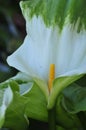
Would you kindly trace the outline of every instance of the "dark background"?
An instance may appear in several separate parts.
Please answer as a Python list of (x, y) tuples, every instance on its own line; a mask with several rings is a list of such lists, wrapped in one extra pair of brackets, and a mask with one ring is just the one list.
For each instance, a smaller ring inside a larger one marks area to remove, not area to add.
[(21, 45), (26, 34), (25, 29), (25, 21), (22, 14), (19, 4), (20, 0), (0, 0), (0, 82), (1, 82), (16, 74), (17, 71), (14, 69), (8, 66), (6, 60), (7, 56), (11, 54), (13, 52)]

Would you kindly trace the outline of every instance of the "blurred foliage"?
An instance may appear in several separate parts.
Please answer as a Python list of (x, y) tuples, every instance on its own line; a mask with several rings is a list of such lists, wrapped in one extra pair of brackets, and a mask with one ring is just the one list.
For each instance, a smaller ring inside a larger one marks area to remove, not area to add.
[(21, 12), (21, 10), (19, 4), (20, 0), (13, 0), (15, 1), (10, 0), (4, 1), (6, 0), (0, 0), (0, 82), (4, 81), (5, 80), (14, 75), (17, 71), (14, 69), (8, 66), (6, 60), (7, 56), (11, 54), (13, 52), (19, 47), (22, 42), (24, 38), (26, 33), (25, 30), (25, 21)]

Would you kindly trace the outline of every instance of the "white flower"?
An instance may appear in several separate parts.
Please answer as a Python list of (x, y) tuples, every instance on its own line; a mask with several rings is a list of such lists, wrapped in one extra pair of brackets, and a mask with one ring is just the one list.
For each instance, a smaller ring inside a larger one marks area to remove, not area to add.
[[(41, 89), (45, 96), (47, 100), (48, 104), (47, 108), (50, 109), (54, 106), (56, 99), (59, 94), (62, 90), (63, 89), (73, 82), (78, 79), (84, 74), (86, 73), (86, 32), (85, 30), (81, 31), (78, 34), (77, 30), (77, 26), (74, 28), (72, 28), (72, 25), (68, 23), (65, 23), (65, 24), (61, 32), (60, 32), (58, 27), (46, 27), (41, 17), (40, 16), (38, 17), (34, 16), (30, 21), (27, 16), (28, 15), (25, 15), (26, 23), (27, 36), (25, 38), (24, 42), (20, 47), (19, 49), (15, 51), (12, 55), (7, 58), (7, 61), (9, 65), (28, 75), (32, 77)], [(52, 89), (51, 90), (49, 94), (49, 92), (47, 83), (48, 83), (49, 74), (49, 70), (50, 64), (55, 64), (55, 76), (56, 80), (54, 80)]]
[(68, 76), (81, 74), (86, 72), (86, 31), (84, 31), (84, 30), (79, 33), (70, 26), (72, 25), (66, 24), (65, 25), (61, 33), (60, 33), (58, 28), (56, 27), (46, 27), (41, 17), (38, 17), (38, 19), (35, 15), (31, 20), (26, 19), (26, 23), (27, 35), (24, 41), (24, 42), (19, 49), (12, 54), (12, 55), (7, 58), (7, 61), (9, 65), (14, 67), (20, 71), (25, 73), (32, 77), (36, 76), (47, 81), (48, 79), (49, 71), (49, 67), (51, 63), (55, 64), (55, 67), (56, 77)]

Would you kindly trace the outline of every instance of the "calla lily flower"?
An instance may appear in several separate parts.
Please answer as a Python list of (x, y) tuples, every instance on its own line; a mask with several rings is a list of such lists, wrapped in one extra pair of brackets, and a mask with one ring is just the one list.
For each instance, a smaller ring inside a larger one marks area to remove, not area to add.
[(83, 28), (83, 30), (79, 32), (77, 32), (77, 23), (74, 29), (71, 24), (69, 22), (65, 22), (62, 31), (60, 31), (58, 26), (46, 26), (41, 16), (37, 16), (35, 15), (31, 18), (33, 19), (29, 19), (27, 9), (26, 11), (24, 14), (24, 15), (26, 22), (26, 28), (27, 34), (25, 38), (24, 43), (10, 56), (7, 59), (8, 64), (13, 67), (22, 72), (23, 72), (33, 78), (36, 77), (39, 79), (42, 79), (47, 85), (48, 81), (49, 73), (49, 68), (50, 64), (55, 64), (55, 78), (68, 77), (80, 75), (86, 73), (86, 32)]

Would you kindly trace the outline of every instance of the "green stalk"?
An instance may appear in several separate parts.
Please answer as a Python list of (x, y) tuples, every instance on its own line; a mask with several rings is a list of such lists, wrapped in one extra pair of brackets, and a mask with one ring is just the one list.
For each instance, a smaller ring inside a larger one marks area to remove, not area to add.
[(56, 116), (55, 107), (49, 110), (48, 111), (48, 120), (49, 130), (56, 130)]

